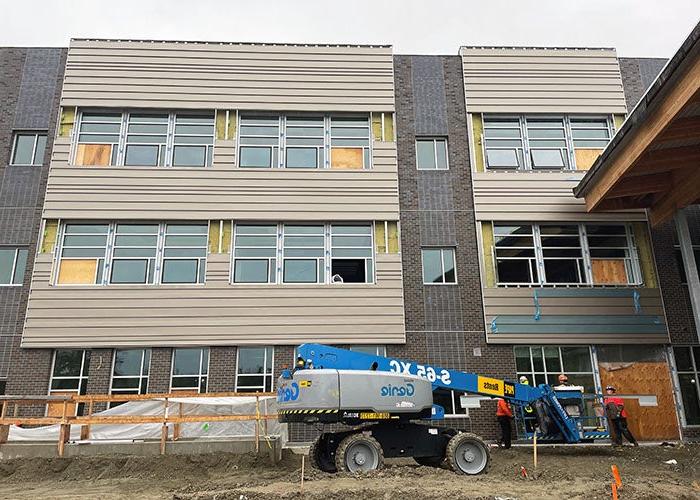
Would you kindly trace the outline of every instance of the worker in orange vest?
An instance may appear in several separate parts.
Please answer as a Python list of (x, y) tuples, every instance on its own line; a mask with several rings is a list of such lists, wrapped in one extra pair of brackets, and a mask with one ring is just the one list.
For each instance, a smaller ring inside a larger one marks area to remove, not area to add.
[(604, 399), (604, 404), (612, 429), (611, 436), (613, 446), (622, 446), (622, 439), (623, 435), (633, 446), (638, 446), (637, 441), (628, 428), (627, 421), (627, 412), (625, 411), (623, 399), (616, 396), (616, 388), (610, 385), (606, 387), (606, 396)]
[(513, 418), (513, 413), (509, 403), (504, 399), (500, 398), (497, 403), (496, 416), (498, 422), (501, 429), (501, 438), (499, 442), (499, 446), (502, 445), (505, 449), (509, 449), (511, 446), (511, 435), (512, 429), (511, 422)]

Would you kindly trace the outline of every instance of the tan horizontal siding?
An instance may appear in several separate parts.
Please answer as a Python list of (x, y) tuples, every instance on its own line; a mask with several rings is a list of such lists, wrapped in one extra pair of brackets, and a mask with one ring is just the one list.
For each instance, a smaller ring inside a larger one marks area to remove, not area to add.
[(125, 346), (239, 345), (259, 344), (262, 337), (269, 344), (296, 344), (306, 342), (349, 343), (403, 343), (405, 335), (400, 255), (393, 254), (377, 256), (377, 285), (222, 285), (228, 282), (228, 254), (209, 255), (206, 286), (153, 286), (70, 287), (50, 286), (51, 255), (39, 253), (34, 270), (31, 292), (22, 343), (23, 347), (100, 347)]
[(550, 49), (520, 48), (479, 48), (463, 47), (459, 50), (462, 58), (467, 108), (467, 112), (522, 113), (626, 113), (626, 108), (619, 67), (615, 51), (611, 49)]
[(394, 111), (394, 98), (392, 49), (388, 47), (340, 47), (188, 43), (73, 40), (69, 48), (61, 104), (67, 106), (142, 107), (219, 109), (224, 108), (259, 110), (341, 111)]
[(512, 221), (529, 222), (552, 221), (602, 221), (609, 220), (620, 221), (647, 220), (644, 211), (602, 212), (589, 213), (586, 209), (585, 201), (574, 197), (573, 190), (585, 173), (572, 171), (564, 172), (499, 172), (473, 172), (473, 185), (476, 219), (483, 221)]
[(395, 142), (375, 142), (373, 149), (374, 168), (367, 170), (343, 170), (239, 169), (235, 167), (235, 141), (216, 141), (213, 168), (105, 167), (72, 167), (69, 163), (70, 140), (59, 137), (55, 142), (44, 207), (44, 217), (55, 219), (118, 219), (161, 220), (246, 219), (269, 220), (397, 220), (399, 210), (396, 147)]

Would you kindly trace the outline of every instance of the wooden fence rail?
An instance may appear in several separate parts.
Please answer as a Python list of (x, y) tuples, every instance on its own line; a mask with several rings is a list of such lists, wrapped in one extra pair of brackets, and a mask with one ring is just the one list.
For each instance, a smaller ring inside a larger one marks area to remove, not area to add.
[[(41, 396), (0, 396), (0, 444), (7, 442), (10, 425), (25, 426), (60, 425), (57, 449), (59, 457), (64, 455), (65, 445), (69, 440), (71, 425), (81, 425), (81, 440), (89, 439), (91, 425), (107, 425), (161, 424), (160, 453), (165, 454), (169, 434), (168, 425), (172, 423), (173, 429), (172, 441), (180, 437), (180, 424), (202, 422), (255, 421), (255, 450), (259, 452), (260, 431), (262, 426), (263, 435), (267, 436), (267, 421), (277, 419), (277, 414), (270, 414), (261, 411), (261, 397), (275, 396), (275, 393), (248, 393), (226, 392), (199, 394), (194, 392), (172, 392), (166, 393), (135, 395), (116, 394)], [(170, 412), (170, 404), (173, 399), (184, 399), (195, 398), (210, 399), (248, 397), (255, 397), (255, 414), (231, 415), (182, 415), (182, 402), (178, 402), (176, 415)], [(150, 401), (163, 401), (163, 415), (93, 415), (94, 403), (121, 403), (131, 401)], [(26, 417), (19, 415), (20, 405), (61, 404), (60, 416)], [(87, 415), (77, 415), (79, 403), (87, 408)], [(70, 407), (77, 413), (71, 414)]]

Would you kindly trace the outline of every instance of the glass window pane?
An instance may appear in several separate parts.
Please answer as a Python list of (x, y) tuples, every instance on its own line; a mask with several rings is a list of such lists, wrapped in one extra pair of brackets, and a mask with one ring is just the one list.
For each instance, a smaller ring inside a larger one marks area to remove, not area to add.
[(516, 363), (516, 368), (517, 372), (521, 372), (530, 373), (532, 370), (530, 360), (530, 351), (529, 347), (523, 346), (516, 346), (514, 348)]
[(206, 163), (206, 153), (207, 149), (206, 146), (188, 146), (176, 145), (174, 147), (173, 162), (173, 166), (188, 166), (203, 167)]
[(175, 375), (200, 375), (200, 362), (202, 351), (200, 348), (178, 348), (174, 350), (173, 373)]
[(537, 280), (533, 280), (530, 275), (530, 260), (526, 259), (497, 259), (497, 274), (499, 283), (531, 283)]
[(691, 355), (691, 351), (690, 347), (673, 347), (673, 352), (677, 371), (693, 371), (693, 365)]
[(234, 283), (267, 283), (269, 278), (269, 260), (247, 260), (236, 259), (234, 263)]
[(443, 249), (442, 252), (444, 268), (444, 283), (455, 283), (456, 281), (455, 267), (454, 256), (454, 249)]
[(441, 249), (422, 249), (423, 271), (423, 279), (424, 283), (443, 283), (443, 277), (441, 257)]
[(268, 147), (240, 147), (240, 156), (239, 165), (242, 167), (272, 167), (272, 148)]
[(173, 377), (171, 383), (172, 387), (175, 389), (187, 389), (198, 390), (199, 378), (197, 375), (196, 377)]
[(678, 375), (681, 394), (683, 402), (683, 408), (687, 425), (700, 425), (700, 400), (698, 394), (698, 385), (697, 374), (680, 374)]
[(434, 142), (433, 140), (417, 140), (417, 169), (436, 169)]
[[(28, 249), (19, 249), (17, 259), (15, 265), (15, 270), (13, 280), (14, 284), (23, 284), (28, 253)], [(0, 279), (0, 283), (2, 283), (1, 278)]]
[(563, 370), (566, 372), (588, 372), (592, 371), (590, 352), (589, 348), (584, 346), (578, 347), (561, 347), (561, 351), (563, 366)]
[(545, 364), (547, 372), (554, 372), (558, 373), (562, 371), (559, 356), (559, 350), (557, 347), (547, 346), (544, 348)]
[(439, 169), (448, 169), (447, 152), (447, 142), (444, 140), (437, 140), (436, 143), (437, 167)]
[(558, 149), (532, 149), (530, 151), (533, 168), (563, 168), (566, 164), (562, 151)]
[(140, 378), (137, 377), (133, 378), (116, 378), (112, 379), (112, 389), (134, 389), (138, 390), (140, 386)]
[(83, 350), (57, 350), (55, 353), (55, 360), (53, 374), (54, 377), (79, 377), (81, 373), (80, 372), (83, 355)]
[(126, 148), (125, 165), (144, 166), (158, 166), (158, 160), (159, 146), (151, 145), (128, 145)]
[(198, 283), (198, 260), (196, 259), (166, 260), (163, 263), (162, 283)]
[(144, 354), (144, 349), (129, 349), (127, 350), (115, 350), (115, 356), (114, 369), (113, 374), (116, 376), (121, 376), (132, 375), (137, 376), (141, 374), (142, 359)]
[(286, 153), (286, 168), (318, 168), (318, 152), (317, 148), (287, 148)]
[(17, 134), (15, 141), (15, 148), (12, 163), (19, 165), (28, 165), (32, 164), (35, 136), (34, 134)]
[(45, 156), (45, 152), (47, 140), (47, 136), (42, 134), (37, 136), (37, 141), (36, 145), (34, 158), (32, 163), (35, 165), (39, 165), (42, 164)]
[(493, 168), (518, 168), (520, 165), (520, 156), (516, 149), (487, 149), (486, 154), (487, 166)]
[(544, 264), (546, 279), (548, 283), (578, 283), (582, 282), (582, 278), (579, 277), (579, 269), (577, 261), (573, 259), (551, 259), (544, 261)]
[(0, 250), (0, 284), (12, 284), (13, 273), (12, 272), (15, 260), (16, 249), (12, 248), (4, 248)]
[(289, 283), (317, 283), (317, 260), (285, 259), (284, 262), (284, 282)]
[(148, 262), (147, 258), (142, 260), (113, 260), (112, 265), (112, 270), (110, 282), (117, 284), (137, 284), (146, 283), (148, 267)]
[(173, 234), (195, 234), (208, 235), (208, 228), (207, 224), (171, 224), (167, 224), (166, 232), (168, 235)]
[(333, 259), (331, 266), (331, 276), (336, 281), (342, 280), (343, 283), (363, 283), (367, 282), (366, 271), (366, 263), (365, 259)]
[(77, 390), (79, 386), (80, 380), (79, 378), (72, 378), (68, 379), (53, 379), (51, 385), (51, 390)]
[(239, 348), (239, 352), (237, 373), (242, 374), (262, 374), (265, 370), (265, 348)]
[(543, 356), (541, 347), (532, 347), (531, 350), (532, 355), (533, 367), (535, 372), (545, 372), (544, 365)]

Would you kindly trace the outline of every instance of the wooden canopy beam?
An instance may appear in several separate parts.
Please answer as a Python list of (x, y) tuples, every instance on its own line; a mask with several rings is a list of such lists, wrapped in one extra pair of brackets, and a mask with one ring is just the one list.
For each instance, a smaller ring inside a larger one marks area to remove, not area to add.
[(686, 169), (675, 172), (673, 176), (674, 180), (673, 185), (651, 208), (649, 212), (649, 219), (653, 226), (671, 218), (676, 211), (694, 203), (698, 198), (698, 194), (700, 191), (700, 163)]
[(655, 139), (667, 129), (672, 122), (681, 112), (687, 103), (700, 96), (700, 57), (695, 57), (685, 73), (675, 82), (669, 91), (644, 121), (640, 123), (634, 134), (621, 144), (619, 149), (611, 160), (607, 169), (599, 173), (598, 177), (585, 196), (587, 210), (592, 211), (596, 210), (609, 192), (625, 174), (627, 174), (649, 149)]
[(670, 170), (682, 169), (692, 165), (696, 165), (700, 164), (700, 146), (694, 145), (674, 148), (660, 149), (648, 152), (637, 162), (634, 169), (630, 171), (627, 175), (631, 177), (638, 176), (646, 176), (651, 174), (672, 171)]
[(616, 185), (612, 189), (606, 196), (607, 199), (621, 198), (665, 191), (671, 187), (671, 180), (667, 173), (659, 173), (655, 174), (633, 177), (625, 177)]
[(682, 140), (691, 139), (695, 138), (700, 139), (700, 116), (690, 116), (678, 118), (672, 122), (669, 126), (656, 140), (657, 143), (663, 143)]

